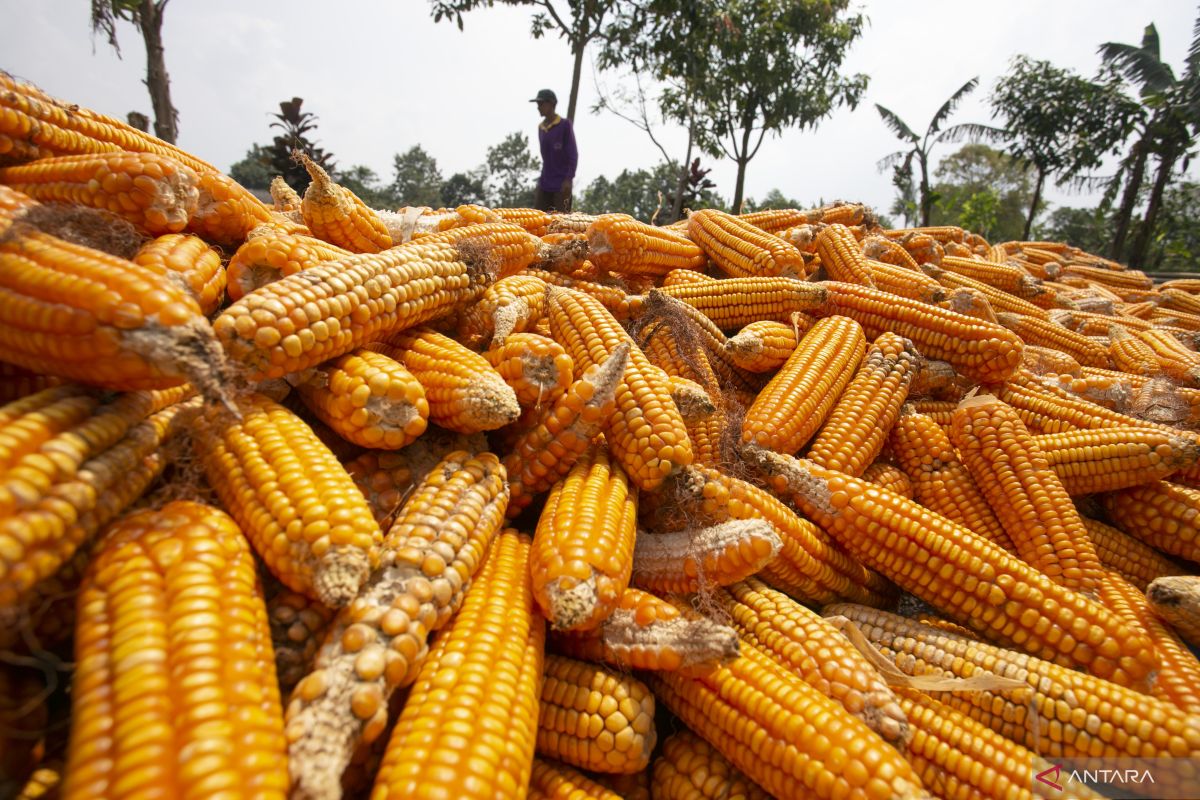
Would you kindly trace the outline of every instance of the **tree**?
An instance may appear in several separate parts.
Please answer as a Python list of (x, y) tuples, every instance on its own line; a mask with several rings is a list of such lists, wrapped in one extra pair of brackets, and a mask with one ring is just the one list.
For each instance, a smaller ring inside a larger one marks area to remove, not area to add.
[(889, 210), (892, 214), (903, 217), (907, 228), (918, 218), (919, 210), (916, 191), (912, 174), (911, 165), (897, 164), (893, 169), (892, 183), (897, 191), (897, 196)]
[(1008, 73), (999, 80), (992, 93), (993, 117), (1002, 117), (1004, 132), (993, 137), (1002, 139), (1009, 154), (1029, 165), (1035, 175), (1034, 191), (1022, 237), (1028, 239), (1047, 178), (1061, 184), (1100, 166), (1105, 155), (1116, 150), (1128, 136), (1139, 112), (1139, 107), (1127, 98), (1114, 81), (1094, 82), (1045, 62), (1018, 55), (1013, 61)]
[(1152, 243), (1152, 258), (1148, 258), (1146, 266), (1151, 269), (1194, 272), (1200, 257), (1200, 183), (1185, 181), (1170, 186), (1164, 194), (1158, 232), (1152, 237), (1148, 237)]
[(276, 121), (271, 123), (269, 127), (281, 129), (282, 133), (274, 137), (270, 149), (270, 162), (275, 174), (281, 175), (288, 184), (299, 193), (303, 194), (310, 181), (307, 171), (292, 155), (297, 151), (302, 152), (331, 174), (335, 172), (334, 163), (331, 155), (309, 138), (317, 127), (315, 114), (301, 111), (303, 98), (294, 97), (289, 101), (280, 101), (280, 112), (272, 114)]
[(488, 148), (486, 157), (487, 179), (487, 196), (492, 205), (502, 207), (527, 207), (533, 204), (536, 177), (540, 171), (540, 161), (532, 155), (528, 138), (523, 132), (513, 132), (496, 145)]
[(439, 207), (441, 203), (442, 178), (435, 159), (419, 145), (415, 145), (405, 152), (394, 156), (394, 178), (390, 188), (391, 194), (398, 205)]
[[(644, 222), (661, 222), (665, 212), (665, 200), (670, 197), (677, 177), (674, 164), (662, 163), (652, 169), (624, 170), (613, 180), (601, 175), (585, 188), (580, 197), (579, 210), (589, 213), (626, 213)], [(700, 171), (700, 180), (695, 195), (689, 203), (691, 208), (724, 207), (722, 200), (711, 192), (711, 185), (705, 186), (704, 172)]]
[(468, 173), (458, 172), (446, 179), (441, 188), (442, 205), (451, 208), (467, 204), (487, 204), (486, 170), (479, 168)]
[(176, 143), (178, 128), (178, 112), (171, 102), (169, 77), (165, 63), (165, 52), (162, 40), (163, 14), (169, 0), (90, 0), (92, 34), (103, 33), (120, 58), (121, 54), (116, 32), (116, 21), (121, 20), (130, 22), (142, 35), (147, 55), (147, 76), (144, 82), (149, 91), (154, 115), (155, 136), (172, 144)]
[(397, 204), (390, 191), (390, 187), (382, 185), (378, 174), (365, 165), (355, 165), (346, 170), (339, 170), (333, 176), (335, 181), (351, 191), (370, 207), (380, 209), (390, 209)]
[(1120, 259), (1150, 154), (1158, 158), (1158, 169), (1139, 233), (1132, 244), (1129, 261), (1132, 266), (1140, 266), (1145, 259), (1166, 189), (1176, 162), (1185, 155), (1193, 143), (1200, 123), (1200, 16), (1193, 27), (1193, 36), (1183, 75), (1177, 79), (1172, 68), (1161, 59), (1158, 32), (1153, 24), (1146, 26), (1140, 46), (1111, 42), (1101, 45), (1100, 53), (1106, 64), (1118, 70), (1137, 88), (1149, 115), (1139, 127), (1139, 135), (1122, 165), (1128, 176), (1116, 218), (1110, 254)]
[(1026, 214), (1032, 194), (1032, 182), (1026, 166), (1005, 153), (981, 143), (969, 143), (942, 159), (935, 170), (933, 191), (938, 197), (931, 220), (934, 225), (959, 225), (970, 229), (993, 241), (1015, 240), (1021, 238)]
[(1088, 252), (1097, 253), (1102, 251), (1109, 239), (1111, 228), (1111, 220), (1101, 208), (1077, 208), (1064, 206), (1055, 209), (1049, 213), (1045, 222), (1039, 226), (1036, 234), (1039, 239), (1067, 242)]
[(875, 107), (885, 123), (904, 143), (905, 148), (886, 156), (877, 163), (880, 170), (900, 168), (903, 172), (911, 174), (914, 160), (920, 172), (919, 201), (921, 226), (929, 226), (934, 203), (937, 197), (929, 183), (929, 159), (932, 148), (940, 142), (951, 141), (978, 126), (958, 125), (943, 129), (942, 126), (966, 96), (975, 89), (978, 83), (978, 77), (974, 77), (964, 84), (943, 104), (930, 121), (923, 136), (919, 136), (894, 112), (879, 104)]
[(747, 199), (745, 206), (746, 211), (757, 211), (775, 209), (791, 209), (804, 207), (799, 201), (787, 197), (777, 188), (773, 188), (760, 200)]
[[(536, 39), (542, 37), (548, 32), (557, 31), (560, 37), (568, 40), (574, 61), (567, 113), (566, 117), (574, 123), (584, 53), (588, 44), (603, 34), (605, 17), (616, 4), (616, 0), (567, 0), (560, 2), (553, 0), (499, 0), (504, 5), (540, 8), (531, 19), (531, 36)], [(497, 0), (430, 0), (435, 23), (444, 19), (455, 21), (459, 29), (463, 29), (463, 14), (484, 6), (491, 7)]]
[(272, 179), (276, 173), (271, 169), (271, 152), (269, 148), (259, 144), (254, 144), (247, 152), (245, 157), (231, 166), (229, 172), (230, 177), (248, 189), (268, 190)]

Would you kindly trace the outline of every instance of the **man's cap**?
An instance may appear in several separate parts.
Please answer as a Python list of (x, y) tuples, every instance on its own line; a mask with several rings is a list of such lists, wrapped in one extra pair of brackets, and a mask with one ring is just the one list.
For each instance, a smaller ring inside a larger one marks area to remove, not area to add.
[(548, 89), (543, 89), (538, 91), (537, 96), (529, 102), (546, 102), (557, 103), (557, 98), (554, 92)]

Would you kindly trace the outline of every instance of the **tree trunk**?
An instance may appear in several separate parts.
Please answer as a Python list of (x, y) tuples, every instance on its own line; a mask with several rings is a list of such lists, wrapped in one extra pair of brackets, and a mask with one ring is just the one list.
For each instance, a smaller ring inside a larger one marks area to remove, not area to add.
[(920, 199), (921, 216), (920, 223), (921, 228), (930, 226), (932, 204), (932, 195), (928, 180), (928, 170), (927, 157), (918, 150), (918, 160), (921, 172)]
[(1147, 143), (1145, 137), (1134, 144), (1135, 160), (1125, 187), (1115, 221), (1115, 230), (1110, 249), (1110, 258), (1115, 261), (1120, 261), (1124, 249), (1130, 223), (1144, 177), (1148, 151)]
[(686, 156), (681, 165), (680, 176), (672, 206), (672, 221), (676, 221), (682, 218), (684, 199), (689, 178), (693, 144), (693, 125), (689, 123)]
[(574, 57), (573, 73), (568, 106), (567, 117), (574, 125), (581, 75), (582, 63), (585, 50), (591, 36), (589, 29), (591, 10), (591, 2), (585, 4), (576, 34), (572, 39), (572, 49)]
[(164, 141), (174, 144), (177, 138), (177, 112), (171, 102), (169, 80), (166, 68), (161, 33), (163, 8), (166, 4), (165, 0), (142, 0), (138, 12), (138, 25), (143, 35), (147, 56), (147, 77), (145, 82), (150, 94), (155, 118), (154, 122), (155, 134)]
[(1162, 202), (1162, 197), (1178, 154), (1172, 149), (1161, 156), (1155, 181), (1144, 217), (1131, 248), (1129, 263), (1130, 268), (1140, 269), (1146, 258), (1150, 243), (1154, 235), (1157, 218)]
[(1029, 241), (1030, 239), (1032, 225), (1037, 213), (1038, 207), (1040, 202), (1046, 174), (1044, 170), (1038, 168), (1037, 178), (1033, 196), (1023, 233), (1023, 240)]
[[(744, 187), (745, 173), (749, 158), (749, 140), (752, 132), (753, 118), (750, 118), (743, 127), (742, 146), (740, 151), (735, 151), (738, 157), (736, 161), (738, 167), (734, 197), (731, 206), (731, 213), (738, 214), (742, 213), (742, 205), (744, 197)], [(750, 105), (747, 110), (747, 116), (754, 111), (755, 105)]]

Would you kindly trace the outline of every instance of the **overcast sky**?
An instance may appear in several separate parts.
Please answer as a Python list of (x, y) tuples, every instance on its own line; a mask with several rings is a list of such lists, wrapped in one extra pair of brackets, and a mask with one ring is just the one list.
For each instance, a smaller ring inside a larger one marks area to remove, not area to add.
[[(433, 23), (425, 0), (173, 0), (166, 9), (163, 35), (173, 99), (180, 113), (180, 146), (226, 170), (254, 143), (270, 142), (269, 113), (295, 94), (319, 117), (318, 141), (345, 167), (363, 163), (390, 181), (392, 156), (418, 143), (436, 158), (444, 176), (480, 165), (488, 148), (515, 130), (533, 135), (538, 119), (530, 99), (541, 87), (555, 90), (565, 114), (572, 64), (567, 43), (557, 38), (530, 40), (528, 10), (499, 7), (471, 13), (461, 34), (453, 23)], [(982, 83), (953, 121), (989, 122), (986, 96), (1013, 56), (1022, 53), (1089, 74), (1098, 66), (1097, 46), (1104, 41), (1139, 42), (1145, 24), (1157, 23), (1165, 59), (1181, 72), (1197, 8), (1184, 0), (1142, 0), (1136, 3), (1089, 0), (867, 0), (860, 5), (870, 23), (845, 60), (844, 69), (871, 76), (864, 101), (855, 111), (840, 110), (813, 132), (789, 132), (767, 141), (747, 170), (747, 195), (759, 198), (774, 187), (804, 203), (839, 198), (864, 201), (885, 212), (894, 197), (889, 175), (877, 172), (875, 161), (900, 146), (874, 110), (877, 102), (891, 108), (920, 133), (941, 103), (970, 77), (978, 75)], [(145, 52), (140, 36), (128, 23), (118, 26), (123, 58), (119, 60), (103, 38), (91, 38), (88, 0), (0, 0), (0, 67), (37, 84), (59, 98), (123, 118), (129, 110), (152, 111), (144, 84)], [(599, 175), (654, 166), (660, 156), (643, 132), (608, 113), (588, 113), (598, 94), (590, 67), (585, 67), (576, 126), (580, 155), (576, 192)], [(721, 195), (732, 197), (736, 170), (731, 163), (706, 159)], [(680, 154), (686, 143), (681, 130), (664, 130), (663, 141)], [(1089, 200), (1053, 192), (1051, 200), (1083, 206)], [(942, 146), (934, 156), (951, 153), (958, 145)], [(618, 79), (605, 73), (599, 80), (611, 86)]]

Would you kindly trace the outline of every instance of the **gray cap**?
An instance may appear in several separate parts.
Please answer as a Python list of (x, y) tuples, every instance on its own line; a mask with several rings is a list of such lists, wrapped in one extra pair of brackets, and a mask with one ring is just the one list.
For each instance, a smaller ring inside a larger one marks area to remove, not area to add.
[(557, 103), (557, 98), (554, 92), (548, 89), (543, 89), (538, 91), (537, 96), (529, 102), (546, 102)]

